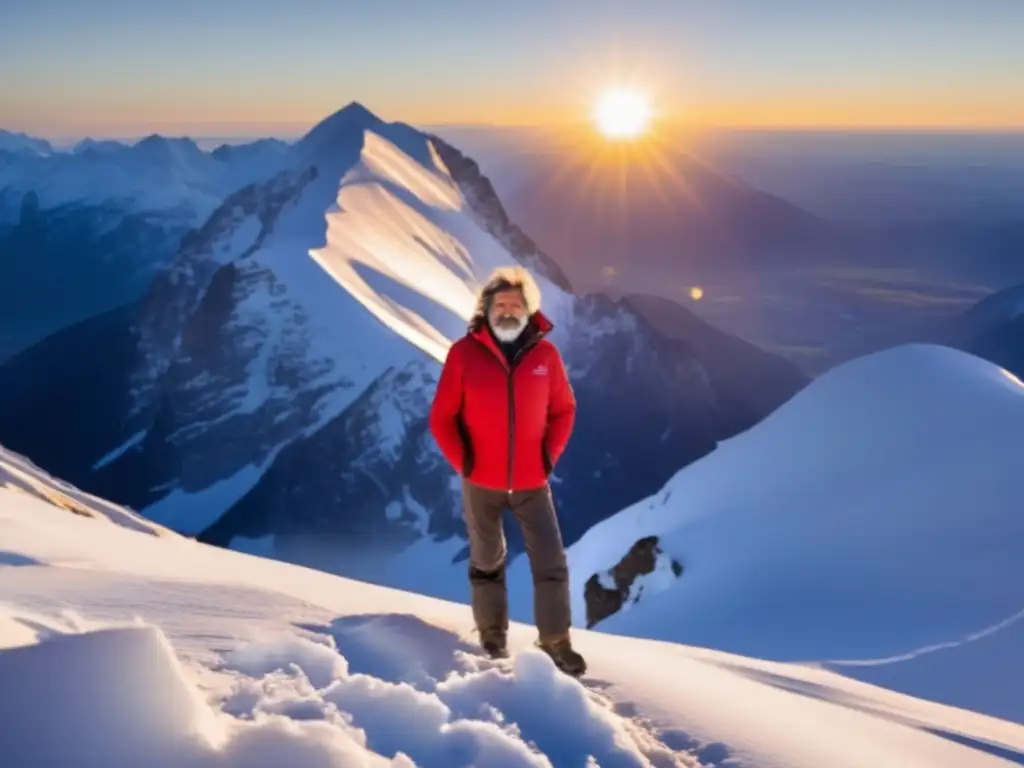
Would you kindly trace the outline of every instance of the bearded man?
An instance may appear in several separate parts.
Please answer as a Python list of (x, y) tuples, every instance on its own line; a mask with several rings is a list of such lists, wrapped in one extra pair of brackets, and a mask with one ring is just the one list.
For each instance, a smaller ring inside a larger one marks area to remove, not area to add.
[(494, 658), (507, 657), (508, 608), (505, 570), (507, 550), (502, 518), (506, 509), (511, 511), (521, 530), (533, 578), (535, 622), (540, 646), (564, 672), (578, 676), (586, 671), (585, 659), (572, 648), (568, 566), (549, 481), (570, 437), (577, 404), (559, 352), (547, 337), (554, 325), (540, 311), (540, 290), (531, 275), (520, 266), (497, 269), (482, 289), (466, 335), (452, 345), (446, 357), (430, 413), (430, 429), (446, 459), (462, 477), (463, 510), (470, 546), (469, 576), (473, 616), (483, 649)]

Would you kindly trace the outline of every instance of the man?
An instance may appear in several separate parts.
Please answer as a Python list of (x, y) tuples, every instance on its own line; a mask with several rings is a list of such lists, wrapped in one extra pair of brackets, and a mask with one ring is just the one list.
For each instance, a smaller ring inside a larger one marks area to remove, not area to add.
[(539, 635), (538, 644), (564, 672), (581, 676), (587, 669), (583, 658), (571, 647), (568, 566), (548, 480), (569, 439), (575, 418), (575, 399), (558, 350), (546, 337), (554, 326), (540, 311), (540, 290), (530, 274), (520, 266), (495, 270), (481, 292), (467, 334), (452, 345), (445, 360), (430, 414), (430, 429), (446, 459), (462, 477), (463, 512), (469, 537), (472, 610), (482, 647), (493, 657), (507, 657), (508, 610), (505, 577), (506, 543), (502, 526), (503, 511), (510, 508), (522, 532), (533, 578), (535, 620)]

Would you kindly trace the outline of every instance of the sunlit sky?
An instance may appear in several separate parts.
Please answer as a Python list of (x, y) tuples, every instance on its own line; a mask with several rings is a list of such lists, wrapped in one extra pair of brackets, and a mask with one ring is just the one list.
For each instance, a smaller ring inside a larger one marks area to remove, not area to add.
[(87, 135), (124, 137), (154, 132), (197, 135), (295, 135), (348, 101), (359, 100), (384, 118), (431, 126), (470, 123), (554, 125), (580, 120), (602, 88), (625, 83), (649, 91), (660, 120), (700, 126), (779, 127), (1024, 128), (1024, 0), (868, 0), (839, 4), (810, 0), (527, 0), (488, 2), (477, 0), (173, 0), (3, 0), (0, 17), (0, 127), (52, 138)]

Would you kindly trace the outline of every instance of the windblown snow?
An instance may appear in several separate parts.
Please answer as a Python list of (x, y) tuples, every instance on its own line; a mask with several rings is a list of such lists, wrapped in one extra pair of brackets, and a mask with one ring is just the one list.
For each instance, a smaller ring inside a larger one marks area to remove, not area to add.
[[(482, 660), (471, 641), (468, 607), (334, 577), (310, 570), (109, 523), (133, 520), (129, 512), (102, 520), (73, 514), (46, 495), (26, 494), (0, 487), (0, 735), (4, 766), (128, 767), (321, 766), (710, 766), (751, 767), (1003, 766), (1024, 761), (1024, 727), (847, 680), (831, 672), (675, 645), (578, 631), (577, 644), (591, 661), (591, 674), (580, 682), (561, 676), (531, 644), (531, 630), (518, 624), (512, 628), (513, 659), (506, 664)], [(35, 483), (67, 488), (34, 469)], [(4, 465), (19, 465), (18, 457), (5, 455)]]
[[(569, 552), (576, 622), (586, 619), (585, 582), (615, 565), (637, 539), (656, 535), (666, 556), (683, 564), (680, 578), (640, 577), (640, 600), (596, 625), (607, 632), (692, 644), (785, 661), (811, 663), (918, 696), (1024, 722), (1024, 592), (1024, 561), (1020, 556), (1024, 533), (1020, 504), (1024, 459), (1024, 385), (1009, 372), (967, 354), (944, 347), (917, 345), (892, 349), (850, 362), (826, 374), (752, 430), (722, 444), (712, 455), (680, 471), (659, 493), (594, 526)], [(518, 573), (517, 590), (529, 582), (527, 575)]]

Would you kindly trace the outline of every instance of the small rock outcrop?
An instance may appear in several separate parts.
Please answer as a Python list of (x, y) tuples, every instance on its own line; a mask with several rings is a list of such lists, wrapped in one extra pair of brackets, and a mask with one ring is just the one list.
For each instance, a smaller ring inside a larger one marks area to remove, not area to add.
[[(653, 573), (665, 555), (659, 544), (658, 536), (650, 536), (638, 540), (621, 560), (610, 570), (591, 576), (585, 584), (585, 596), (587, 628), (591, 628), (601, 621), (621, 610), (625, 605), (637, 603), (643, 590), (643, 585), (633, 589), (638, 577)], [(683, 565), (674, 559), (668, 557), (668, 566), (675, 577), (679, 577), (683, 571)]]

